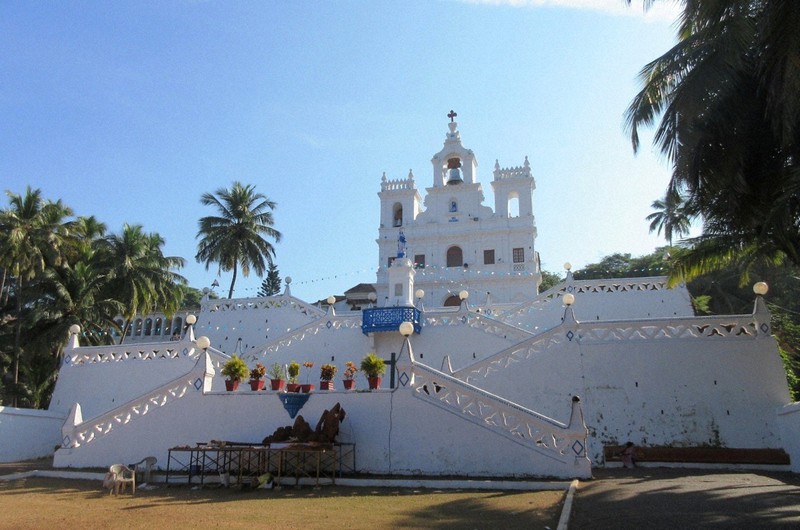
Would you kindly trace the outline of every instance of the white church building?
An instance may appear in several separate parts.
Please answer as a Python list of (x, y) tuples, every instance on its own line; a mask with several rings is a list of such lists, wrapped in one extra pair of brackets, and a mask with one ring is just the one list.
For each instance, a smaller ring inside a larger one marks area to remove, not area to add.
[[(532, 198), (535, 184), (527, 157), (521, 166), (503, 169), (495, 162), (491, 180), (495, 208), (485, 206), (475, 153), (463, 147), (453, 112), (442, 149), (432, 157), (432, 180), (423, 199), (411, 171), (406, 179), (381, 178), (377, 276), (373, 293), (359, 311), (344, 302), (321, 307), (293, 297), (289, 277), (283, 294), (264, 298), (205, 300), (195, 314), (142, 316), (121, 345), (81, 346), (79, 329), (71, 335), (48, 412), (0, 409), (0, 460), (11, 458), (8, 440), (37, 433), (27, 450), (52, 454), (57, 468), (99, 467), (155, 456), (162, 470), (170, 460), (170, 449), (216, 439), (255, 445), (300, 414), (312, 424), (337, 402), (347, 411), (337, 440), (349, 448), (347, 470), (363, 474), (492, 477), (591, 477), (591, 467), (607, 465), (604, 447), (632, 442), (641, 447), (760, 449), (784, 450), (792, 458), (789, 468), (800, 472), (800, 409), (789, 401), (787, 383), (761, 293), (755, 296), (753, 314), (695, 317), (686, 287), (667, 288), (664, 277), (576, 281), (568, 270), (565, 281), (542, 293)], [(335, 364), (342, 374), (346, 361), (358, 362), (371, 351), (388, 363), (382, 389), (368, 390), (364, 376), (357, 377), (356, 390), (345, 390), (339, 378), (334, 389), (293, 396), (284, 391), (226, 390), (220, 367), (234, 352), (250, 365), (312, 361), (316, 367), (302, 370), (300, 380), (318, 384), (321, 364)]]

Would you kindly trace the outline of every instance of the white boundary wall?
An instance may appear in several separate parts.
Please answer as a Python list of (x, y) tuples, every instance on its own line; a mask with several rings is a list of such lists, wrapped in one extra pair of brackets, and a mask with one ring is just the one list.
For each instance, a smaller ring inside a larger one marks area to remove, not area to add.
[(22, 409), (9, 407), (0, 407), (0, 462), (12, 462), (51, 456), (61, 441), (60, 431), (65, 419), (65, 415), (43, 410)]
[(778, 419), (782, 434), (783, 443), (783, 447), (790, 456), (791, 462), (791, 470), (796, 473), (800, 473), (800, 402), (795, 402), (782, 407), (777, 411)]

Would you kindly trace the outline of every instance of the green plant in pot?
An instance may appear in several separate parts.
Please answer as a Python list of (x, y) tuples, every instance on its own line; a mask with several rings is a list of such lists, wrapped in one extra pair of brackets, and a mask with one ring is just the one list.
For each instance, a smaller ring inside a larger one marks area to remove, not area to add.
[(288, 366), (288, 370), (289, 382), (287, 386), (287, 392), (299, 392), (300, 388), (298, 381), (300, 370), (300, 365), (297, 361), (292, 361)]
[(234, 355), (224, 363), (221, 372), (222, 375), (227, 377), (226, 384), (226, 389), (229, 391), (233, 391), (237, 389), (240, 381), (246, 379), (250, 374), (250, 370), (245, 361), (241, 357)]
[(370, 352), (361, 360), (360, 367), (361, 371), (365, 374), (368, 380), (370, 389), (380, 389), (381, 379), (386, 369), (386, 367), (383, 359), (374, 352)]
[(279, 391), (283, 390), (286, 378), (286, 370), (284, 366), (276, 362), (272, 364), (269, 370), (269, 375), (271, 382), (271, 389), (274, 391)]
[(323, 364), (320, 368), (320, 390), (334, 390), (333, 380), (338, 370), (336, 366), (331, 364)]
[(250, 372), (250, 380), (249, 382), (252, 390), (254, 391), (263, 390), (265, 383), (263, 379), (266, 374), (266, 367), (261, 363), (256, 363), (256, 365)]

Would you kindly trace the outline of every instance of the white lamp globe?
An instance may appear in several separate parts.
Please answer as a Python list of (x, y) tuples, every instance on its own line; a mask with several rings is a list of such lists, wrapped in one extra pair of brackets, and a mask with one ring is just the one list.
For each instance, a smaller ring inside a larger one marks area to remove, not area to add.
[(570, 262), (565, 262), (564, 265), (564, 269), (568, 271), (571, 270), (571, 266), (572, 267)]
[(332, 306), (333, 305), (335, 304), (336, 300), (335, 296), (331, 295), (326, 300), (327, 304)]
[(425, 294), (425, 291), (422, 289), (417, 289), (415, 293), (416, 298), (423, 298)]
[(80, 333), (81, 329), (81, 328), (78, 324), (74, 324), (70, 326), (69, 331), (71, 334), (76, 335)]
[(288, 285), (292, 283), (292, 278), (289, 276), (288, 275), (285, 279), (285, 283)]
[(468, 299), (469, 295), (468, 291), (467, 290), (463, 290), (459, 292), (459, 299), (463, 301)]
[(412, 322), (406, 321), (402, 323), (401, 323), (399, 327), (399, 330), (402, 335), (406, 337), (410, 336), (414, 331), (414, 327)]
[(210, 339), (206, 336), (201, 336), (196, 339), (195, 344), (196, 344), (198, 348), (205, 350), (206, 349), (210, 346)]
[(754, 293), (761, 296), (766, 295), (768, 291), (768, 284), (765, 282), (758, 282), (754, 284), (753, 289)]
[(190, 325), (194, 325), (196, 323), (197, 319), (195, 315), (191, 314), (189, 314), (186, 318), (186, 323)]
[(574, 304), (575, 298), (574, 294), (569, 293), (564, 295), (563, 300), (565, 305), (570, 306)]

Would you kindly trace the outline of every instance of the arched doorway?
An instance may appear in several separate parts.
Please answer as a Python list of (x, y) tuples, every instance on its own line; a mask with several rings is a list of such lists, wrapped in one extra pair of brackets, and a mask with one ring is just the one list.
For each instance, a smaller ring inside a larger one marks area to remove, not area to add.
[(443, 305), (446, 307), (456, 307), (460, 306), (461, 302), (461, 301), (458, 295), (450, 295), (445, 301)]

